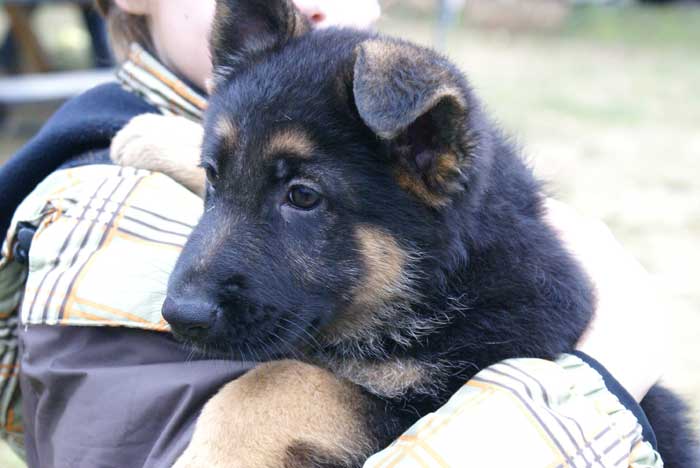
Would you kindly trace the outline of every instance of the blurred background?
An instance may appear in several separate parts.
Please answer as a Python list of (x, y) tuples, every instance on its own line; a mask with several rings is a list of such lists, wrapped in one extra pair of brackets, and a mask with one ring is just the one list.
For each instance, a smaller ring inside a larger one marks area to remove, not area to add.
[[(384, 0), (380, 30), (443, 49), (464, 71), (488, 108), (520, 145), (540, 175), (548, 181), (552, 194), (586, 214), (604, 220), (627, 249), (641, 261), (668, 295), (667, 308), (659, 311), (670, 324), (673, 357), (665, 377), (668, 385), (686, 395), (700, 415), (700, 0)], [(3, 0), (0, 5), (0, 164), (13, 154), (40, 126), (65, 98), (111, 78), (109, 54), (105, 46), (102, 26), (87, 1), (37, 0)], [(21, 467), (8, 450), (0, 444), (0, 467)], [(635, 345), (622, 337), (621, 346)]]

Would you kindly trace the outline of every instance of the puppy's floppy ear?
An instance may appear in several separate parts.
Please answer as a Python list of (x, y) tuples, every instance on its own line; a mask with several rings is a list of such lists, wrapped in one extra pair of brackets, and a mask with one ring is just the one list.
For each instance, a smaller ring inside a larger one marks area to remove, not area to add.
[(394, 161), (396, 178), (401, 186), (432, 206), (439, 207), (449, 203), (450, 195), (463, 189), (466, 181), (465, 170), (469, 164), (475, 141), (467, 127), (470, 109), (468, 105), (469, 93), (461, 74), (444, 58), (435, 52), (400, 40), (381, 38), (366, 41), (357, 46), (353, 77), (353, 89), (355, 104), (363, 121), (378, 137), (387, 143)]
[(224, 79), (229, 78), (256, 60), (262, 55), (282, 46), (293, 38), (307, 33), (311, 28), (309, 22), (299, 11), (291, 0), (217, 0), (216, 9), (210, 45), (214, 67), (215, 85)]

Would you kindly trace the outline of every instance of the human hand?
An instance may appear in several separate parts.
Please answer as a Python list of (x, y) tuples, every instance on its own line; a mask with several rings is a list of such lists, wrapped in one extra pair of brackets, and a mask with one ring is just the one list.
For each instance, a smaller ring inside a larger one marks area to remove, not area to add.
[(546, 204), (548, 219), (570, 251), (582, 265), (595, 286), (597, 302), (594, 317), (588, 329), (580, 339), (576, 348), (602, 363), (637, 401), (641, 400), (662, 375), (667, 347), (662, 319), (664, 311), (659, 291), (646, 271), (617, 241), (604, 223), (582, 217), (565, 204), (549, 199)]
[(201, 147), (203, 139), (203, 129), (201, 125), (183, 117), (152, 114), (143, 114), (132, 119), (112, 140), (110, 155), (113, 162), (119, 165), (144, 169), (165, 174), (200, 196), (204, 195), (206, 177), (203, 169), (199, 167)]

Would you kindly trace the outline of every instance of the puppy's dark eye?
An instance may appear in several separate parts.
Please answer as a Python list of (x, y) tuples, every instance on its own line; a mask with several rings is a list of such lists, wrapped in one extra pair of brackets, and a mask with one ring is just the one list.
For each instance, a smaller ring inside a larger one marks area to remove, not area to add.
[(321, 200), (321, 195), (316, 191), (308, 187), (301, 185), (297, 185), (290, 188), (287, 198), (291, 205), (297, 208), (305, 210), (310, 210), (318, 206)]
[(209, 184), (213, 184), (217, 181), (218, 177), (218, 173), (215, 167), (212, 165), (208, 163), (201, 163), (200, 166), (201, 167), (205, 170), (207, 180)]

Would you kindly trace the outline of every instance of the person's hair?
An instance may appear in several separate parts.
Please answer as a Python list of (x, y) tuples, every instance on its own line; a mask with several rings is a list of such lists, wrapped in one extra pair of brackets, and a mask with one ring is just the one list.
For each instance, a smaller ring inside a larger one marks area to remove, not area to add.
[(112, 0), (96, 0), (96, 6), (105, 19), (107, 26), (111, 43), (115, 56), (118, 61), (123, 61), (127, 57), (131, 43), (136, 42), (150, 52), (154, 51), (150, 30), (146, 17), (128, 13), (122, 10), (115, 5)]

